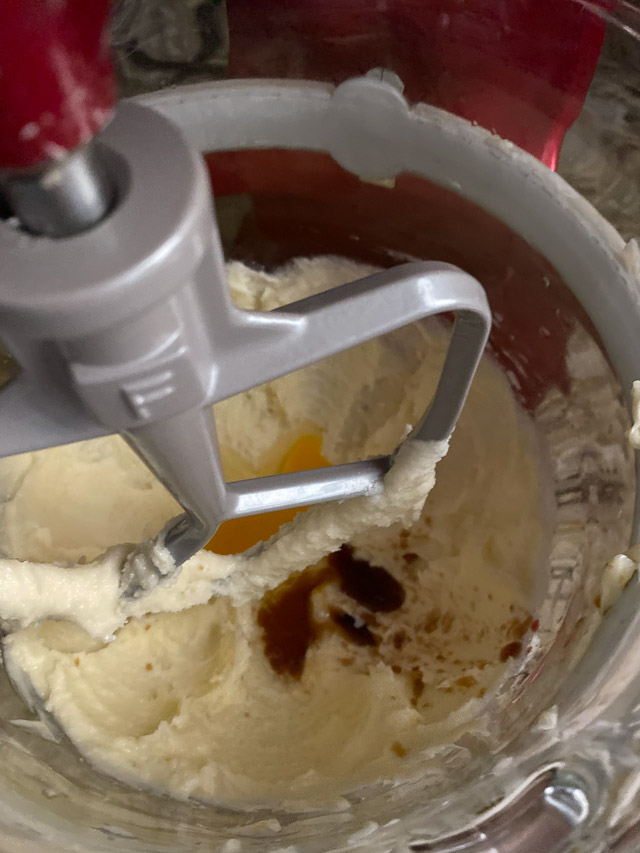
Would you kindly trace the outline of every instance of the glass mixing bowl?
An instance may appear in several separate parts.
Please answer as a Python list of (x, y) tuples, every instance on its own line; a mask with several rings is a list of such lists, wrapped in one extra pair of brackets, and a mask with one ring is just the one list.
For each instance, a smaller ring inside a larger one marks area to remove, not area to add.
[[(338, 254), (386, 267), (410, 259), (436, 259), (457, 264), (477, 277), (487, 290), (495, 321), (489, 346), (535, 424), (549, 486), (548, 509), (552, 529), (546, 571), (540, 574), (536, 627), (524, 639), (527, 654), (512, 662), (505, 687), (489, 707), (486, 738), (461, 737), (436, 760), (425, 762), (421, 777), (397, 786), (380, 782), (353, 793), (349, 810), (338, 814), (300, 814), (214, 809), (133, 790), (92, 770), (61, 735), (58, 741), (43, 739), (37, 723), (30, 729), (10, 722), (30, 716), (4, 676), (0, 688), (0, 847), (6, 851), (169, 851), (215, 849), (230, 853), (272, 850), (537, 850), (578, 843), (592, 849), (604, 843), (621, 850), (634, 846), (635, 793), (640, 787), (636, 749), (639, 586), (634, 577), (612, 608), (602, 615), (601, 580), (606, 562), (637, 539), (634, 522), (635, 460), (626, 440), (630, 422), (626, 402), (639, 354), (627, 328), (639, 328), (640, 310), (633, 284), (640, 267), (636, 248), (613, 235), (594, 210), (562, 195), (563, 217), (588, 235), (587, 243), (611, 256), (611, 277), (585, 295), (522, 235), (527, 198), (518, 216), (498, 216), (475, 204), (467, 186), (433, 182), (413, 172), (384, 185), (361, 180), (323, 152), (271, 146), (215, 152), (203, 127), (215, 130), (215, 119), (198, 108), (210, 87), (206, 84), (148, 97), (148, 101), (175, 118), (203, 149), (216, 195), (217, 212), (226, 256), (271, 269), (298, 255)], [(633, 237), (639, 213), (637, 120), (638, 54), (631, 8), (610, 16), (603, 53), (582, 112), (565, 139), (558, 165), (559, 172), (629, 239)], [(159, 83), (173, 82), (180, 56), (161, 57), (162, 37), (148, 41), (155, 62), (145, 64), (126, 38), (127, 27), (154, 27), (125, 2), (116, 21), (124, 78), (136, 92)], [(239, 42), (246, 45), (252, 30), (230, 0), (230, 43), (220, 37), (227, 27), (216, 4), (217, 54), (184, 37), (194, 53), (182, 65), (201, 78), (221, 75), (234, 44), (234, 20)], [(284, 5), (290, 14), (268, 54), (247, 50), (253, 76), (260, 57), (261, 76), (309, 77), (307, 65), (296, 76), (282, 45), (302, 40), (300, 4)], [(463, 76), (418, 97), (469, 115)], [(360, 73), (376, 63), (401, 71), (411, 65), (411, 54), (394, 63), (375, 40), (358, 59)], [(543, 125), (549, 100), (531, 101), (523, 91), (524, 117), (514, 132)], [(529, 138), (529, 148), (553, 166), (558, 147), (542, 144), (539, 132)], [(352, 73), (327, 46), (324, 67), (331, 63), (333, 80), (343, 80)], [(596, 34), (601, 31), (599, 9), (589, 3), (581, 13)], [(443, 103), (443, 93), (458, 92), (457, 103)], [(582, 249), (568, 245), (567, 264)], [(508, 103), (519, 103), (512, 80)], [(518, 155), (507, 147), (500, 155), (511, 161)], [(479, 2), (475, 14), (494, 16)], [(504, 96), (505, 88), (495, 82), (496, 99)], [(616, 317), (626, 312), (627, 330)], [(549, 172), (550, 196), (556, 185)]]

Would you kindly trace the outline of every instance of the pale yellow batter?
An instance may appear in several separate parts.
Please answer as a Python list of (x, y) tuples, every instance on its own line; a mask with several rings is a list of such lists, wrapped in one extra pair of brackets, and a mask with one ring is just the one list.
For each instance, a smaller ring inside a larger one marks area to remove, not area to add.
[[(444, 445), (409, 448), (388, 484), (385, 501), (362, 499), (308, 510), (254, 560), (202, 552), (189, 562), (177, 583), (122, 611), (111, 599), (123, 549), (103, 550), (153, 535), (177, 509), (168, 495), (117, 436), (1, 462), (0, 473), (5, 498), (1, 521), (0, 600), (7, 602), (0, 614), (18, 628), (3, 643), (7, 667), (25, 695), (32, 694), (95, 766), (134, 784), (233, 806), (341, 807), (341, 795), (367, 782), (411, 774), (424, 758), (420, 753), (448, 741), (479, 717), (513, 657), (524, 654), (533, 624), (533, 578), (544, 556), (543, 500), (532, 430), (498, 368), (484, 359), (447, 455), (438, 465), (436, 486), (421, 509)], [(437, 380), (448, 335), (436, 322), (399, 331), (221, 404), (215, 411), (229, 478), (258, 472), (282, 450), (282, 438), (318, 431), (323, 453), (332, 464), (390, 451), (422, 414)], [(235, 300), (245, 307), (269, 308), (367, 274), (368, 269), (343, 259), (299, 259), (275, 277), (231, 263), (228, 275)], [(325, 579), (309, 589), (307, 617), (315, 631), (295, 669), (278, 667), (265, 644), (264, 607), (294, 583), (267, 593), (311, 563), (316, 567), (296, 579), (298, 591), (312, 576)], [(403, 593), (391, 610), (364, 605), (321, 557), (349, 540), (351, 558), (388, 573)], [(21, 606), (12, 591), (19, 574), (32, 598)], [(76, 620), (39, 622), (45, 613)], [(53, 569), (51, 562), (77, 565)], [(115, 640), (103, 642), (117, 628)]]

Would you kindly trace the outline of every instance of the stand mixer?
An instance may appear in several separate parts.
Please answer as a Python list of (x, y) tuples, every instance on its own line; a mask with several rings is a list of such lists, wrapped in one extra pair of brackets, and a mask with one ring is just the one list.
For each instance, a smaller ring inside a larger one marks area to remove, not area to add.
[[(409, 263), (267, 314), (241, 311), (230, 300), (204, 166), (173, 124), (140, 104), (121, 104), (111, 122), (113, 86), (103, 44), (107, 5), (87, 18), (76, 2), (51, 9), (49, 4), (14, 11), (3, 37), (7, 47), (31, 43), (41, 64), (24, 71), (25, 54), (3, 63), (3, 114), (10, 118), (2, 145), (2, 188), (16, 224), (4, 226), (0, 336), (21, 370), (3, 392), (1, 454), (6, 455), (90, 438), (108, 431), (119, 431), (186, 510), (160, 536), (175, 565), (183, 563), (209, 540), (223, 520), (245, 515), (367, 494), (379, 489), (391, 457), (248, 481), (225, 484), (219, 461), (211, 404), (360, 343), (431, 315), (452, 312), (458, 315), (439, 385), (426, 416), (411, 437), (435, 441), (451, 435), (490, 329), (490, 312), (481, 286), (470, 276), (448, 264)], [(404, 168), (403, 162), (372, 157), (357, 127), (365, 110), (368, 122), (378, 126), (406, 107), (394, 80), (389, 84), (375, 74), (343, 85), (332, 98), (327, 139), (335, 158), (369, 179), (389, 179)], [(137, 596), (174, 572), (138, 552), (124, 571), (126, 595)], [(255, 104), (255, 126), (227, 147), (255, 141), (278, 121), (278, 91)], [(234, 94), (221, 117), (222, 136), (234, 136)], [(293, 119), (298, 134), (316, 134), (315, 122), (303, 112)], [(93, 48), (76, 68), (76, 38)], [(238, 92), (238, 111), (245, 110), (243, 92)]]
[[(377, 277), (265, 316), (237, 310), (226, 292), (221, 255), (198, 151), (211, 156), (258, 150), (318, 152), (369, 187), (388, 186), (406, 172), (492, 215), (549, 262), (562, 280), (589, 316), (594, 328), (577, 315), (606, 351), (623, 389), (629, 389), (640, 365), (637, 246), (623, 241), (581, 197), (534, 158), (487, 131), (430, 106), (410, 107), (408, 101), (434, 101), (396, 66), (407, 85), (407, 101), (396, 76), (371, 62), (333, 80), (309, 62), (294, 80), (233, 80), (146, 95), (118, 107), (112, 123), (102, 128), (113, 107), (112, 84), (95, 85), (98, 96), (81, 101), (92, 108), (66, 136), (48, 136), (49, 119), (23, 111), (44, 94), (43, 75), (34, 75), (33, 97), (7, 84), (0, 96), (3, 117), (18, 117), (14, 133), (1, 135), (2, 180), (9, 219), (0, 225), (0, 337), (22, 371), (0, 394), (0, 452), (9, 454), (119, 430), (183, 505), (186, 515), (172, 522), (161, 537), (177, 564), (205, 542), (223, 518), (376, 490), (390, 462), (386, 459), (255, 482), (224, 483), (220, 475), (209, 403), (427, 314), (459, 310), (455, 336), (436, 398), (415, 438), (437, 438), (450, 433), (487, 335), (488, 311), (479, 284), (460, 270), (428, 262), (397, 266)], [(508, 712), (515, 718), (553, 694), (562, 737), (557, 744), (543, 728), (531, 728), (496, 762), (488, 756), (474, 781), (455, 790), (412, 796), (358, 801), (342, 829), (335, 815), (302, 829), (305, 849), (427, 850), (532, 851), (598, 835), (615, 768), (626, 766), (616, 750), (634, 730), (617, 727), (609, 754), (605, 729), (637, 705), (638, 587), (633, 581), (606, 618), (590, 652), (568, 671), (561, 668), (575, 629), (569, 604), (555, 623), (559, 640), (535, 670), (519, 673), (523, 695)], [(2, 825), (33, 826), (58, 849), (76, 849), (171, 850), (211, 845), (209, 829), (223, 851), (274, 849), (298, 842), (293, 825), (281, 818), (281, 835), (261, 813), (254, 829), (245, 818), (193, 809), (186, 804), (148, 804), (141, 793), (90, 787), (83, 767), (21, 799), (22, 766), (13, 758), (0, 799)], [(559, 587), (585, 563), (595, 572), (588, 549), (569, 547), (585, 526), (582, 504), (571, 514), (583, 481), (564, 445), (557, 454), (559, 530), (549, 572)], [(479, 119), (553, 167), (564, 132), (577, 111), (567, 111), (553, 133), (548, 125), (533, 140), (495, 121)], [(29, 80), (17, 29), (34, 23), (10, 3), (2, 56), (18, 55), (7, 66)], [(76, 78), (91, 81), (90, 68), (105, 67), (96, 2), (80, 43), (95, 51)], [(123, 594), (143, 594), (163, 573), (151, 561), (142, 573), (123, 576)], [(532, 351), (519, 340), (532, 362), (551, 348), (536, 326)], [(235, 61), (254, 79), (260, 52), (242, 51)], [(591, 49), (581, 54), (592, 73), (603, 34), (596, 24)], [(80, 21), (80, 4), (66, 3), (47, 11)], [(70, 811), (61, 803), (67, 786), (72, 790)], [(436, 99), (437, 106), (477, 118)], [(273, 15), (296, 4), (274, 3)], [(546, 284), (537, 281), (536, 297), (542, 300)], [(39, 28), (45, 41), (58, 29)], [(596, 475), (583, 488), (598, 490)], [(91, 788), (85, 802), (77, 792)]]

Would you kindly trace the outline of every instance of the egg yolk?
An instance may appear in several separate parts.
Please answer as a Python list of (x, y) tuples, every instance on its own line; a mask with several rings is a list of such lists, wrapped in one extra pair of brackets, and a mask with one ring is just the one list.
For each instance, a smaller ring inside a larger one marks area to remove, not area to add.
[[(282, 525), (291, 521), (298, 512), (304, 511), (308, 507), (297, 507), (229, 520), (222, 524), (205, 548), (218, 554), (227, 555), (240, 553), (262, 541), (268, 540)], [(314, 468), (327, 467), (331, 464), (321, 453), (322, 441), (320, 436), (313, 434), (306, 434), (299, 437), (286, 452), (275, 473), (290, 473)]]

